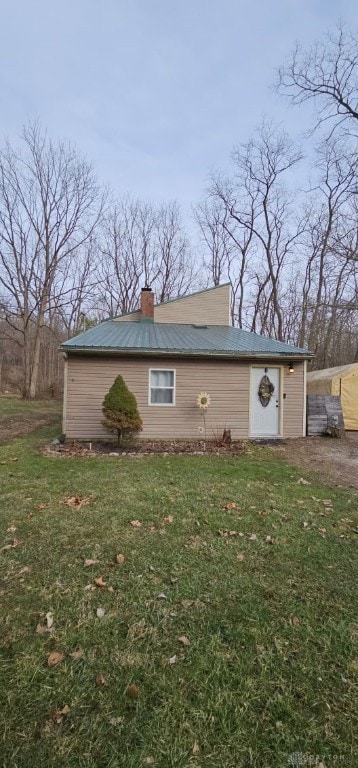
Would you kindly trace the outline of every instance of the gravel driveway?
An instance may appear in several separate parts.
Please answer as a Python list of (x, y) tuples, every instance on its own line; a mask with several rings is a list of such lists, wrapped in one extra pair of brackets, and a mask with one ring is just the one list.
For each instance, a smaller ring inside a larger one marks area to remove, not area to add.
[(282, 452), (289, 461), (303, 469), (317, 471), (333, 484), (350, 487), (358, 489), (358, 432), (348, 432), (346, 438), (338, 439), (326, 437), (310, 437), (288, 440), (286, 445), (282, 446)]

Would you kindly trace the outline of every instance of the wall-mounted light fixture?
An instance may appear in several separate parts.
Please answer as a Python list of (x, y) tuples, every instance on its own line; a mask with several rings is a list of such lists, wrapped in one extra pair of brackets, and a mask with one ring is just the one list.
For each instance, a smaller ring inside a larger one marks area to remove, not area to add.
[(293, 362), (290, 362), (288, 366), (288, 372), (289, 374), (293, 374), (294, 372), (294, 366)]

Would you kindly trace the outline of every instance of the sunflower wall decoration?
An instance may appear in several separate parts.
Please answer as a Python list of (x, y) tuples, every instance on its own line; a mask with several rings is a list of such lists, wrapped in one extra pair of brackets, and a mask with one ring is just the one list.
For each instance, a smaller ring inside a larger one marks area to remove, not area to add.
[(206, 412), (209, 406), (210, 406), (211, 400), (210, 396), (207, 392), (203, 391), (198, 394), (196, 402), (202, 414), (204, 427), (204, 438), (206, 443)]
[(275, 390), (274, 386), (267, 375), (265, 374), (262, 378), (259, 385), (258, 391), (258, 395), (260, 402), (263, 407), (267, 407)]

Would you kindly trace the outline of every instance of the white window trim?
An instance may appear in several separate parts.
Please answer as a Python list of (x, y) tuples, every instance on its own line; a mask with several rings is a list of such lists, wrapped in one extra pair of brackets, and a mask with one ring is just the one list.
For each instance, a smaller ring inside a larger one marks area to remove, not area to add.
[[(174, 407), (176, 404), (176, 369), (163, 367), (163, 368), (149, 368), (148, 387), (148, 405), (152, 407)], [(151, 373), (154, 372), (162, 372), (160, 371), (171, 372), (174, 374), (173, 387), (151, 387)], [(168, 389), (173, 391), (173, 403), (151, 403), (151, 389)]]

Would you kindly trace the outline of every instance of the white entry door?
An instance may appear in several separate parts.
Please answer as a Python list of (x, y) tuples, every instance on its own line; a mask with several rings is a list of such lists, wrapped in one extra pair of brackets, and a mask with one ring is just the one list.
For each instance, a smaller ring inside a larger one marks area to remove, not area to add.
[(280, 368), (276, 367), (252, 367), (251, 372), (250, 419), (250, 432), (252, 437), (277, 437), (280, 433), (280, 407), (281, 403), (280, 390)]

